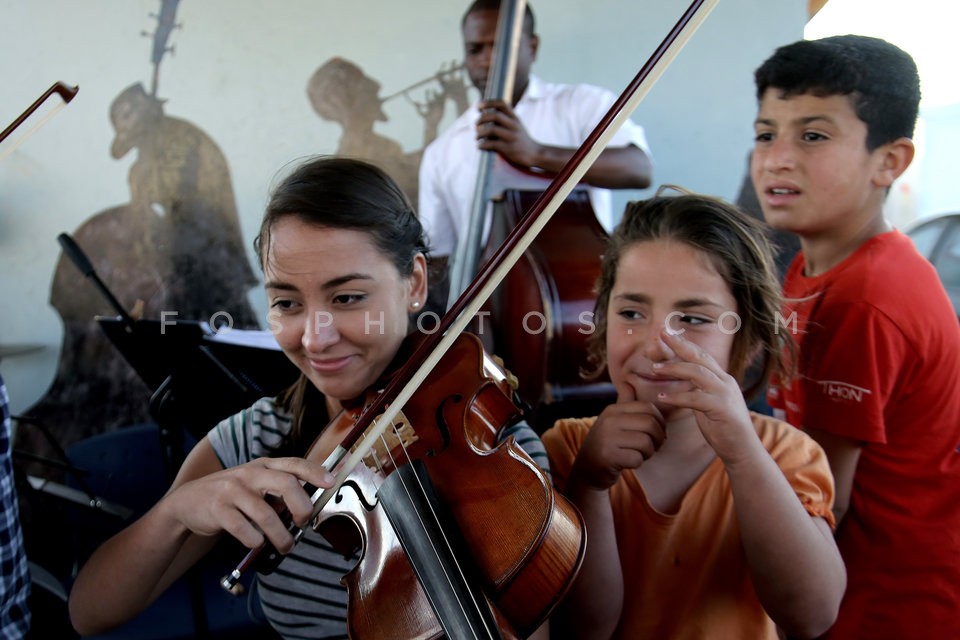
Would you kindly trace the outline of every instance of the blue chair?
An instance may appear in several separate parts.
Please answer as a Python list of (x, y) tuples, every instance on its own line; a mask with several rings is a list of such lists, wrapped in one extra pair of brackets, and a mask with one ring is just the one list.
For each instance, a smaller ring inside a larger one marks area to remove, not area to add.
[[(185, 432), (182, 443), (171, 441), (156, 423), (128, 427), (89, 438), (71, 445), (65, 452), (78, 471), (68, 482), (71, 486), (93, 495), (112, 508), (128, 509), (130, 514), (126, 520), (94, 507), (71, 511), (77, 520), (69, 525), (74, 532), (78, 558), (81, 563), (108, 537), (147, 511), (167, 490), (172, 468), (196, 443), (196, 439)], [(245, 550), (233, 540), (226, 540), (188, 574), (176, 582), (150, 607), (134, 619), (111, 633), (95, 636), (99, 640), (173, 640), (201, 638), (241, 640), (246, 637), (268, 638), (277, 637), (258, 612), (259, 602), (250, 590), (252, 577), (245, 581), (247, 595), (239, 597), (227, 593), (218, 583), (242, 558)]]

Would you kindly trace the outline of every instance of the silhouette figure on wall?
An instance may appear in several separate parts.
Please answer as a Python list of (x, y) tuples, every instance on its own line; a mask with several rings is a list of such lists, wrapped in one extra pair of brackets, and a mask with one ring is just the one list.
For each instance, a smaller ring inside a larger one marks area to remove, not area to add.
[(171, 277), (166, 283), (170, 307), (181, 319), (206, 320), (219, 313), (229, 313), (236, 327), (252, 328), (258, 325), (247, 297), (248, 290), (258, 282), (248, 261), (242, 238), (228, 166), (220, 149), (202, 130), (187, 121), (163, 115), (162, 101), (146, 94), (140, 84), (134, 84), (119, 94), (111, 108), (111, 117), (116, 133), (110, 154), (118, 160), (137, 147), (139, 155), (128, 172), (132, 207), (151, 210), (164, 221), (160, 253), (170, 260)]
[[(137, 148), (137, 158), (129, 170), (130, 203), (96, 213), (70, 235), (91, 260), (99, 277), (134, 317), (210, 321), (215, 327), (232, 320), (232, 327), (252, 329), (260, 327), (246, 294), (257, 281), (244, 249), (228, 166), (219, 148), (204, 132), (190, 122), (164, 115), (161, 100), (146, 94), (141, 84), (133, 84), (116, 97), (109, 112), (116, 133), (110, 151), (117, 160)], [(96, 315), (114, 316), (116, 312), (62, 253), (54, 274), (49, 300), (63, 321), (64, 334), (61, 356), (54, 382), (43, 398), (25, 413), (54, 428), (61, 445), (124, 426), (149, 421), (150, 391), (96, 324)], [(41, 455), (49, 450), (41, 438), (31, 437), (28, 448)]]
[[(428, 90), (422, 103), (413, 100), (406, 90), (385, 98), (380, 97), (380, 83), (366, 75), (358, 65), (341, 57), (333, 57), (317, 69), (308, 81), (307, 94), (313, 108), (322, 118), (340, 124), (343, 130), (336, 153), (365, 160), (377, 165), (395, 180), (414, 204), (417, 202), (419, 166), (423, 148), (436, 138), (447, 100), (453, 101), (457, 116), (468, 108), (467, 86), (460, 69), (441, 69), (433, 78), (440, 86), (440, 91)], [(424, 122), (422, 147), (406, 153), (399, 142), (374, 131), (375, 123), (389, 121), (383, 110), (383, 103), (400, 95), (406, 96)]]

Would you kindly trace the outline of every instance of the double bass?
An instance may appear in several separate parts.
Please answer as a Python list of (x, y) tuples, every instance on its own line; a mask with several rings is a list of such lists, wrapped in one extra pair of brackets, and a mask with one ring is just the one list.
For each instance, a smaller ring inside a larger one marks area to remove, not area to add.
[[(357, 638), (511, 637), (529, 634), (551, 611), (575, 578), (586, 544), (582, 517), (562, 496), (553, 491), (542, 472), (511, 443), (492, 447), (493, 435), (517, 415), (505, 373), (490, 363), (476, 339), (463, 331), (550, 219), (621, 124), (626, 120), (691, 34), (687, 29), (698, 27), (717, 0), (695, 0), (578, 151), (440, 321), (436, 331), (418, 337), (409, 354), (402, 354), (403, 366), (354, 408), (347, 407), (311, 448), (311, 455), (337, 478), (330, 488), (305, 487), (314, 505), (313, 526), (335, 539), (338, 530), (329, 528), (339, 506), (355, 500), (355, 507), (342, 507), (349, 526), (363, 537), (362, 554), (356, 570), (345, 579), (350, 586), (349, 624)], [(280, 554), (265, 545), (252, 550), (221, 584), (230, 590), (249, 568), (268, 570)], [(402, 561), (384, 562), (386, 548), (395, 549), (400, 546)], [(482, 601), (475, 614), (462, 613), (464, 602)], [(539, 491), (543, 508), (531, 509), (528, 502)], [(505, 466), (481, 470), (482, 463), (496, 459)], [(291, 523), (290, 531), (298, 540), (303, 530)], [(440, 541), (454, 558), (448, 563)], [(524, 533), (515, 534), (511, 526), (516, 523)], [(453, 573), (442, 566), (453, 563)]]
[[(586, 381), (579, 372), (588, 368), (588, 337), (592, 332), (593, 288), (599, 273), (599, 258), (604, 250), (607, 233), (598, 221), (586, 189), (577, 189), (566, 199), (515, 266), (507, 274), (474, 328), (490, 351), (498, 355), (517, 380), (519, 393), (528, 409), (526, 419), (540, 433), (561, 415), (592, 415), (616, 396), (604, 370), (596, 380)], [(536, 199), (540, 192), (510, 189), (498, 194), (493, 183), (546, 185), (548, 174), (510, 164), (509, 159), (491, 150), (480, 150), (469, 223), (459, 239), (450, 274), (450, 304), (466, 288), (483, 258), (488, 260)], [(483, 99), (515, 104), (519, 94), (513, 87), (525, 2), (505, 0), (501, 3)]]
[[(593, 331), (594, 286), (600, 271), (600, 257), (605, 249), (607, 233), (597, 220), (587, 190), (577, 188), (561, 203), (553, 217), (509, 273), (491, 298), (489, 306), (492, 341), (496, 352), (517, 380), (519, 392), (529, 410), (528, 421), (540, 433), (563, 415), (594, 415), (616, 397), (606, 371), (587, 381), (580, 373), (588, 368), (588, 340)], [(490, 239), (494, 246), (516, 226), (538, 197), (540, 192), (510, 189), (494, 201)]]

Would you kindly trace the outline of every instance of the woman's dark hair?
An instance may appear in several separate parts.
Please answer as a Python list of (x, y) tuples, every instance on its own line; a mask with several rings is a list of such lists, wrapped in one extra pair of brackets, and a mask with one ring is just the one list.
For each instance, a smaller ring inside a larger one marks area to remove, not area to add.
[[(784, 348), (791, 349), (793, 342), (787, 330), (780, 325), (782, 295), (764, 224), (722, 200), (692, 193), (668, 185), (660, 188), (654, 198), (628, 203), (622, 219), (611, 236), (602, 260), (601, 273), (598, 279), (594, 321), (597, 329), (589, 338), (589, 358), (594, 367), (584, 375), (591, 377), (599, 376), (606, 366), (607, 309), (621, 259), (627, 249), (638, 243), (653, 241), (671, 241), (686, 244), (704, 253), (727, 284), (735, 299), (741, 324), (735, 336), (730, 364), (731, 372), (742, 384), (748, 367), (757, 360), (761, 370), (754, 383), (744, 390), (747, 397), (759, 389), (771, 371), (786, 372)], [(682, 195), (670, 196), (661, 195), (665, 189), (676, 189)]]
[[(272, 191), (254, 247), (262, 269), (271, 261), (271, 229), (280, 220), (290, 216), (312, 226), (361, 231), (368, 234), (374, 243), (392, 262), (403, 277), (413, 273), (415, 256), (428, 253), (422, 226), (408, 198), (396, 183), (382, 169), (363, 161), (346, 157), (318, 156), (306, 160), (285, 177)], [(293, 413), (294, 419), (289, 446), (296, 448), (311, 444), (303, 430), (305, 424), (311, 424), (310, 431), (318, 432), (329, 422), (322, 394), (302, 375), (299, 380), (279, 397), (280, 403)]]
[(412, 272), (415, 255), (427, 252), (423, 229), (408, 198), (396, 183), (381, 169), (364, 161), (344, 157), (320, 156), (311, 159), (300, 165), (273, 189), (254, 247), (262, 269), (269, 260), (271, 228), (279, 220), (290, 215), (309, 225), (362, 231), (369, 234), (377, 247), (389, 257), (404, 277)]

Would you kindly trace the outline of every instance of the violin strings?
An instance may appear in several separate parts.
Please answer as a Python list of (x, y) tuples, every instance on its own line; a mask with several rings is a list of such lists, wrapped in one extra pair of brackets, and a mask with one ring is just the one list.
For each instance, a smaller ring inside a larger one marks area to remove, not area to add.
[[(430, 514), (437, 525), (437, 529), (440, 531), (447, 549), (451, 551), (451, 556), (454, 560), (454, 565), (462, 581), (466, 584), (466, 577), (461, 566), (456, 560), (456, 556), (452, 552), (452, 547), (445, 531), (439, 522), (439, 518), (430, 501), (426, 501), (430, 510)], [(395, 422), (391, 426), (397, 436), (400, 448), (408, 464), (413, 463), (405, 442), (397, 429)], [(380, 437), (395, 470), (399, 468), (392, 452), (381, 433)], [(412, 501), (411, 490), (401, 475), (399, 480), (408, 497)], [(414, 475), (421, 495), (425, 495), (426, 491), (417, 474)], [(470, 591), (471, 603), (476, 611), (480, 612), (480, 606), (473, 597)], [(418, 510), (417, 517), (421, 522), (421, 526), (425, 526), (422, 515)], [(457, 599), (462, 612), (466, 615), (464, 603)], [(439, 552), (431, 541), (431, 546), (439, 561)], [(486, 622), (481, 614), (488, 636), (492, 638), (492, 633), (486, 626)], [(452, 587), (452, 579), (444, 571), (448, 584)], [(439, 562), (440, 566), (444, 567), (443, 562)]]
[[(466, 584), (467, 580), (460, 563), (456, 561), (456, 556), (452, 552), (452, 546), (446, 533), (440, 524), (438, 516), (431, 502), (428, 499), (427, 504), (430, 510), (430, 515), (440, 531), (447, 549), (451, 551), (450, 555), (454, 560), (454, 564), (461, 580)], [(493, 638), (494, 634), (489, 628), (487, 621), (482, 614), (480, 605), (474, 597), (472, 591), (468, 590), (472, 606), (479, 613), (488, 637)], [(401, 450), (408, 464), (413, 463), (405, 442), (398, 431), (395, 421), (391, 426), (397, 436)], [(381, 433), (380, 438), (396, 471), (399, 466), (392, 452)], [(401, 475), (399, 480), (408, 497), (412, 501), (411, 490)], [(421, 495), (425, 495), (426, 491), (418, 475), (414, 474)], [(458, 597), (457, 601), (462, 611), (466, 616), (465, 605)], [(439, 561), (439, 552), (431, 539), (431, 546)], [(418, 511), (417, 516), (424, 527), (423, 514)], [(445, 573), (445, 576), (452, 589), (452, 579)], [(444, 566), (441, 561), (439, 566)]]

